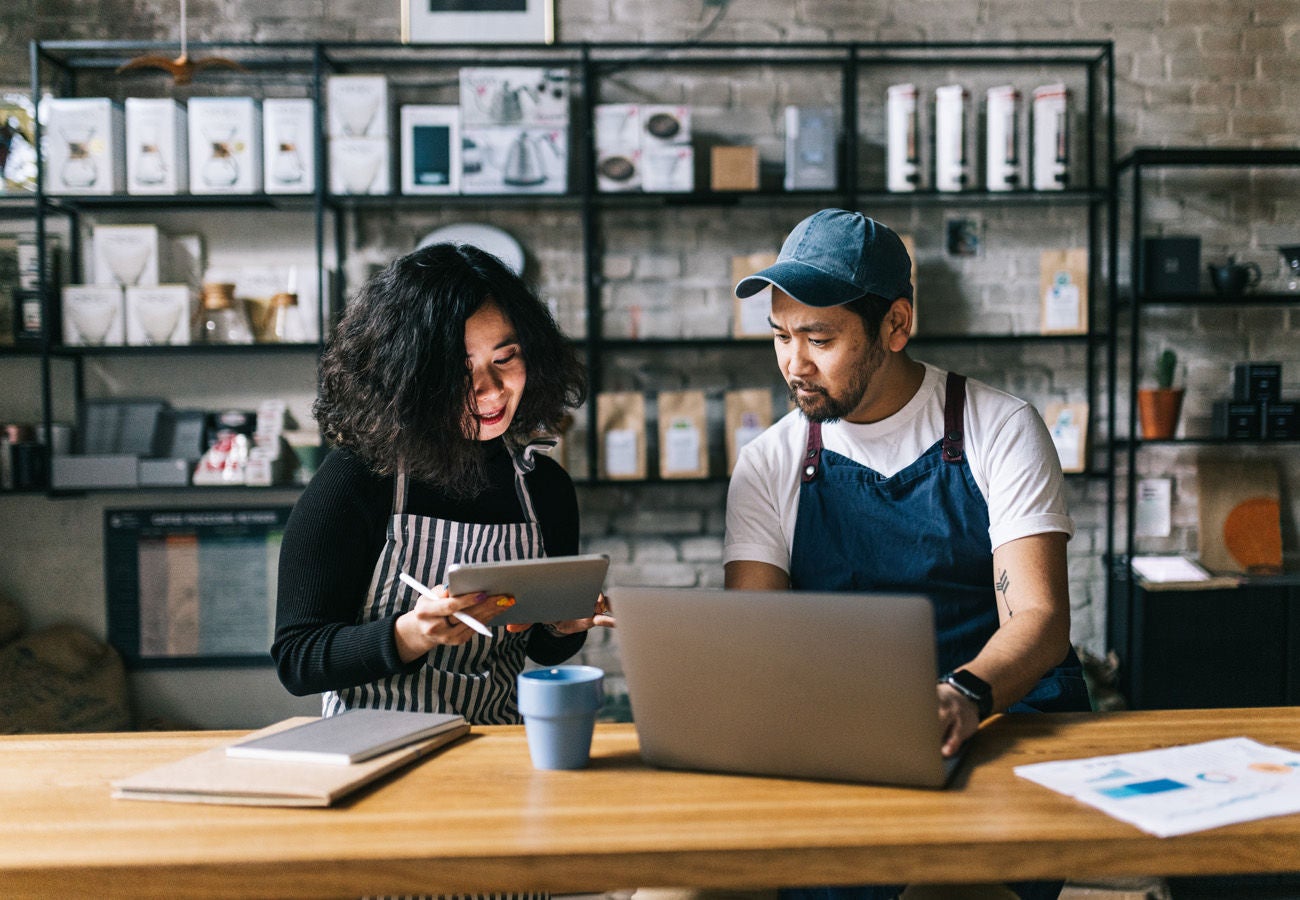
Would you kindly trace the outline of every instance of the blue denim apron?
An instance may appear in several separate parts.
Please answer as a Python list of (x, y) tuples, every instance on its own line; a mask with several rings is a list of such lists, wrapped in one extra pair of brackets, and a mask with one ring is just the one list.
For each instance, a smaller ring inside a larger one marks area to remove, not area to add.
[[(906, 591), (930, 595), (935, 609), (938, 674), (957, 668), (975, 658), (998, 627), (988, 509), (965, 457), (963, 428), (965, 377), (949, 373), (945, 401), (945, 435), (911, 464), (889, 478), (821, 446), (821, 423), (809, 423), (790, 567), (791, 586), (797, 590), (848, 591)], [(1047, 674), (1010, 712), (1087, 711), (1090, 706), (1078, 659), (1072, 649), (1063, 662)], [(885, 887), (844, 887), (782, 890), (782, 897), (791, 900), (881, 900), (897, 895), (904, 885)], [(1056, 897), (1061, 884), (1024, 883), (1010, 885), (1023, 898)]]

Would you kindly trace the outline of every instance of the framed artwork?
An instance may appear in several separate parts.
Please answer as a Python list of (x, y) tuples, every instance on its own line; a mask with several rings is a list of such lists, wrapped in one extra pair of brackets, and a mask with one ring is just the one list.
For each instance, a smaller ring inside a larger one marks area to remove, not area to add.
[(554, 39), (554, 0), (402, 0), (402, 40), (406, 43), (552, 43)]

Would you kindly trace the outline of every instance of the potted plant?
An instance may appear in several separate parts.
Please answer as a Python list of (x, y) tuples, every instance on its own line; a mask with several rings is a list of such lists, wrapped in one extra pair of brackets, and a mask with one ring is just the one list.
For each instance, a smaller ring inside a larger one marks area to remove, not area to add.
[(1172, 438), (1177, 427), (1185, 389), (1173, 386), (1178, 357), (1172, 349), (1165, 349), (1158, 357), (1155, 370), (1156, 387), (1138, 389), (1138, 405), (1143, 440), (1155, 440)]

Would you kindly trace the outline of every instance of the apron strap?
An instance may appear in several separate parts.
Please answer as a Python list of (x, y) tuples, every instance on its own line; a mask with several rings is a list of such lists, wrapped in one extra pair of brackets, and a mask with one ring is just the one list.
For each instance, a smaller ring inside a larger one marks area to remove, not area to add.
[(958, 463), (964, 459), (964, 412), (966, 377), (949, 371), (947, 377), (944, 411), (945, 424), (942, 445), (942, 456), (945, 462)]
[(822, 447), (821, 422), (811, 421), (808, 426), (806, 449), (801, 474), (802, 483), (808, 483), (814, 480), (819, 472), (821, 459)]

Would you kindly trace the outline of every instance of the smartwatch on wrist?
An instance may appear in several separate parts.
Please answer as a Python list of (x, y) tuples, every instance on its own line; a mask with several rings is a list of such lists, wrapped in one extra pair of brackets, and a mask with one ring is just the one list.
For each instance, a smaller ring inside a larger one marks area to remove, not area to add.
[(993, 699), (991, 686), (982, 679), (965, 669), (959, 669), (947, 673), (939, 679), (940, 683), (946, 683), (976, 704), (980, 720), (987, 718), (992, 712)]

